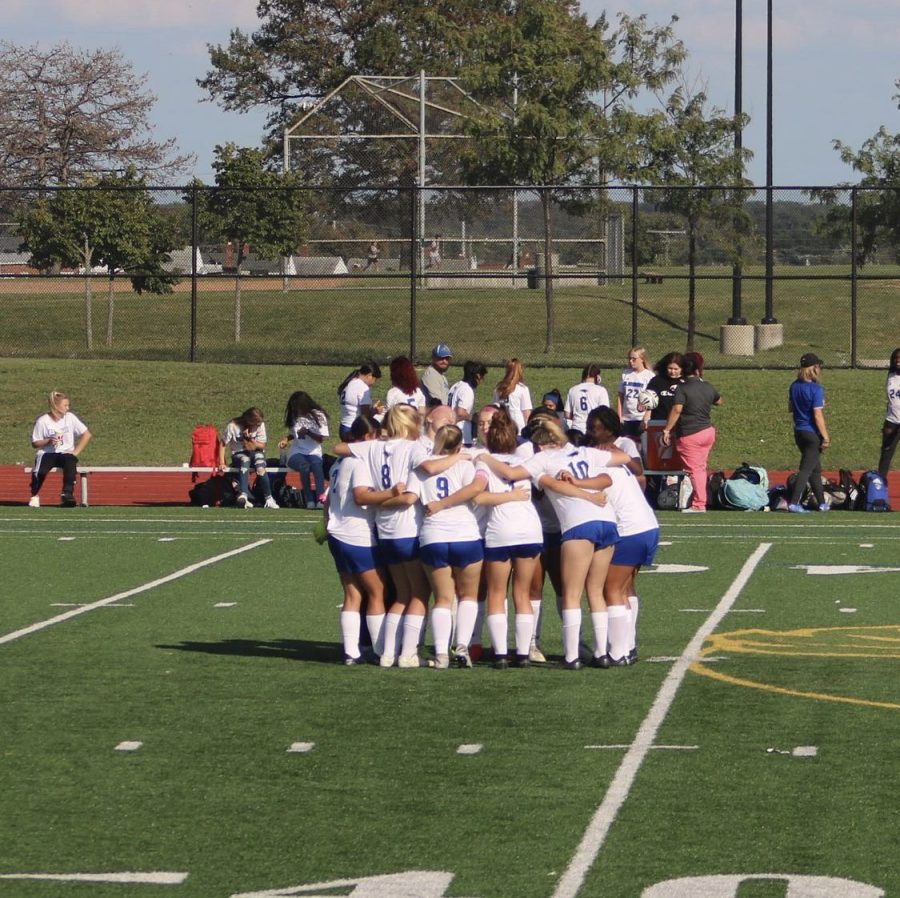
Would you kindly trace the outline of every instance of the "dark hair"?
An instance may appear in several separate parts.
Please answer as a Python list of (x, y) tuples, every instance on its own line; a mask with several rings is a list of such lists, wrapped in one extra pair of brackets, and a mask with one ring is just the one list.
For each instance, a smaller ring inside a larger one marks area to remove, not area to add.
[(583, 368), (581, 378), (583, 382), (588, 378), (597, 378), (601, 376), (601, 368), (599, 364), (595, 363), (590, 363)]
[(690, 376), (699, 376), (701, 372), (697, 365), (696, 361), (692, 358), (685, 356), (682, 368), (683, 376), (686, 378)]
[(485, 365), (480, 362), (468, 360), (464, 363), (463, 370), (463, 380), (468, 384), (474, 388), (478, 385), (478, 380), (486, 377), (487, 369)]
[(363, 416), (358, 416), (352, 423), (350, 427), (350, 433), (352, 437), (352, 441), (357, 442), (363, 440), (368, 434), (380, 432), (380, 424), (373, 419)]
[(677, 364), (684, 371), (686, 356), (676, 351), (668, 353), (661, 358), (654, 367), (655, 373), (663, 377), (667, 376), (667, 369), (670, 364)]
[(364, 375), (371, 375), (378, 379), (382, 376), (381, 370), (377, 363), (370, 361), (362, 364), (345, 377), (337, 389), (339, 398), (350, 381), (359, 376)]
[(241, 415), (232, 420), (242, 429), (257, 427), (264, 422), (264, 416), (262, 411), (257, 407), (250, 407), (244, 411)]
[(530, 440), (533, 430), (541, 423), (545, 421), (552, 421), (558, 424), (559, 420), (558, 413), (544, 406), (539, 406), (533, 409), (526, 424), (521, 433), (525, 439)]
[(542, 398), (542, 402), (549, 398), (555, 403), (556, 411), (561, 411), (563, 408), (563, 401), (562, 396), (559, 390), (554, 388), (547, 391)]
[(510, 417), (508, 410), (502, 408), (492, 416), (485, 439), (486, 445), (490, 452), (510, 453), (514, 451), (518, 442), (517, 438), (518, 432), (515, 424)]
[(328, 417), (327, 412), (304, 391), (295, 391), (289, 398), (286, 405), (284, 422), (286, 427), (289, 429), (298, 418), (312, 415), (314, 411), (320, 413), (327, 421)]
[(414, 392), (420, 385), (419, 379), (412, 361), (407, 356), (400, 356), (393, 359), (390, 364), (390, 378), (392, 385), (398, 388), (408, 395)]
[(694, 364), (696, 373), (702, 377), (704, 366), (704, 357), (700, 352), (692, 351), (685, 353), (685, 360), (690, 359)]
[(889, 367), (890, 372), (900, 373), (900, 346), (892, 351)]
[(598, 421), (615, 437), (621, 436), (623, 429), (622, 423), (617, 413), (609, 407), (605, 406), (600, 406), (590, 411), (587, 417), (586, 426), (586, 438), (590, 446), (591, 433), (594, 423)]

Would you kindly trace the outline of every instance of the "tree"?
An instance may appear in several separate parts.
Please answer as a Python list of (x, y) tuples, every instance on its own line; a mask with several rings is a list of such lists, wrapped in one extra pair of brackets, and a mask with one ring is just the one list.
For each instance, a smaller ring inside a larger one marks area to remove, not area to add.
[[(234, 326), (235, 343), (241, 340), (241, 270), (248, 248), (261, 257), (278, 256), (283, 258), (292, 254), (305, 236), (307, 225), (304, 193), (300, 188), (300, 179), (296, 174), (275, 172), (266, 169), (264, 151), (257, 149), (240, 147), (230, 143), (215, 147), (215, 188), (192, 193), (187, 200), (196, 193), (201, 223), (206, 231), (216, 234), (233, 245), (236, 264)], [(195, 187), (203, 187), (197, 181)]]
[[(647, 116), (636, 114), (626, 103), (644, 87), (658, 87), (672, 78), (684, 55), (681, 45), (673, 40), (671, 27), (649, 27), (643, 17), (635, 20), (623, 15), (613, 30), (604, 16), (591, 25), (572, 0), (511, 0), (503, 18), (484, 27), (471, 44), (462, 80), (483, 104), (483, 114), (472, 119), (468, 130), (475, 142), (462, 162), (465, 175), (470, 183), (540, 185), (543, 216), (546, 322), (545, 352), (553, 351), (555, 320), (552, 253), (552, 210), (555, 202), (574, 206), (592, 201), (590, 194), (578, 189), (598, 182), (601, 173), (623, 176), (637, 169), (639, 161), (633, 149)], [(514, 109), (504, 106), (513, 82), (518, 88), (518, 102)]]
[[(861, 175), (859, 186), (868, 189), (859, 192), (857, 199), (857, 217), (859, 244), (855, 250), (860, 263), (871, 260), (883, 245), (891, 247), (896, 253), (900, 246), (900, 133), (892, 134), (882, 125), (873, 136), (866, 140), (857, 152), (839, 140), (834, 140), (834, 147), (840, 153), (841, 159)], [(836, 205), (837, 196), (834, 191), (819, 191), (819, 196), (830, 205), (829, 219), (833, 226), (847, 225), (848, 211)], [(900, 109), (900, 92), (893, 97)], [(900, 78), (894, 84), (900, 91)]]
[(112, 346), (114, 311), (114, 281), (119, 271), (129, 276), (135, 292), (170, 293), (179, 278), (163, 268), (174, 245), (174, 231), (169, 220), (158, 211), (142, 180), (132, 168), (122, 174), (87, 179), (79, 188), (57, 188), (48, 196), (42, 196), (29, 208), (20, 212), (18, 226), (22, 239), (21, 250), (31, 252), (30, 264), (43, 271), (66, 266), (84, 270), (85, 328), (86, 348), (93, 350), (92, 283), (91, 271), (97, 266), (106, 267), (108, 275), (108, 300), (106, 346)]
[(161, 179), (183, 172), (193, 161), (193, 156), (177, 155), (174, 139), (161, 142), (152, 139), (153, 127), (148, 117), (157, 98), (145, 89), (146, 76), (137, 76), (118, 49), (79, 50), (63, 42), (43, 51), (38, 45), (27, 47), (0, 40), (0, 183), (29, 187), (73, 184), (85, 175), (133, 168), (139, 173)]
[[(743, 192), (751, 184), (743, 178), (745, 162), (751, 154), (746, 149), (737, 157), (734, 146), (735, 119), (716, 107), (706, 110), (707, 99), (703, 91), (689, 96), (682, 86), (670, 95), (663, 112), (655, 115), (655, 125), (647, 133), (646, 155), (652, 166), (648, 173), (667, 188), (651, 195), (658, 196), (660, 209), (685, 216), (688, 245), (688, 298), (687, 351), (693, 350), (696, 327), (696, 281), (697, 243), (701, 222), (708, 220), (715, 223), (717, 231), (723, 235), (746, 230), (739, 226)], [(733, 247), (741, 242), (738, 234)]]

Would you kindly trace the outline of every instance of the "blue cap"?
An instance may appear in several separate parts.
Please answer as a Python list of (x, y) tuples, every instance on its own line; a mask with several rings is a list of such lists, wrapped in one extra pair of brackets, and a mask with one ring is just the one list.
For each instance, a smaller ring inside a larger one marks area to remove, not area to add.
[(444, 343), (440, 343), (433, 348), (432, 353), (432, 357), (437, 358), (451, 358), (453, 354), (448, 345)]

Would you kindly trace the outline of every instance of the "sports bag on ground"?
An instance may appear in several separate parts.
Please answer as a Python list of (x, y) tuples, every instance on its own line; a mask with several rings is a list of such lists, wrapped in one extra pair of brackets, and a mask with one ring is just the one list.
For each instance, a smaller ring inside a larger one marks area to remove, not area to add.
[(743, 478), (732, 479), (726, 481), (722, 486), (719, 493), (719, 503), (724, 510), (758, 511), (769, 508), (769, 497), (768, 490), (762, 487), (762, 485)]
[(856, 510), (882, 512), (891, 511), (889, 500), (887, 482), (877, 471), (869, 470), (860, 476)]
[(745, 461), (733, 472), (730, 479), (744, 479), (748, 480), (752, 483), (761, 485), (767, 492), (769, 488), (769, 480), (767, 472), (763, 467), (749, 464)]

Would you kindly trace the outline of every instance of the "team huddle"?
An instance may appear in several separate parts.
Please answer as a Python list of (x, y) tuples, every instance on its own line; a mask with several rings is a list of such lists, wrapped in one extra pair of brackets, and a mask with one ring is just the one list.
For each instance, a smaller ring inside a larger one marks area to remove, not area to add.
[[(486, 623), (495, 668), (522, 667), (546, 661), (540, 642), (544, 578), (551, 580), (561, 621), (563, 667), (576, 670), (582, 665), (582, 595), (587, 594), (592, 642), (588, 664), (602, 668), (628, 665), (636, 659), (636, 628), (639, 606), (634, 580), (641, 567), (654, 561), (660, 526), (644, 495), (639, 453), (633, 441), (623, 435), (619, 416), (605, 404), (582, 409), (575, 430), (565, 430), (558, 409), (523, 407), (514, 386), (478, 412), (473, 409), (474, 391), (485, 370), (479, 365), (465, 391), (455, 384), (441, 404), (418, 407), (398, 400), (380, 415), (368, 392), (377, 374), (361, 368), (342, 384), (341, 442), (334, 448), (339, 460), (331, 467), (325, 513), (328, 543), (345, 592), (340, 620), (345, 663), (353, 665), (376, 659), (382, 667), (469, 667), (482, 656), (482, 634)], [(427, 663), (420, 653), (429, 611), (435, 658)], [(468, 401), (448, 405), (462, 393)], [(515, 624), (509, 624), (509, 595)]]

